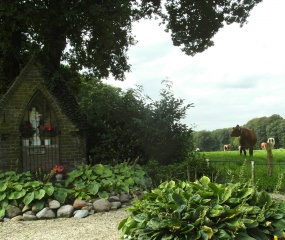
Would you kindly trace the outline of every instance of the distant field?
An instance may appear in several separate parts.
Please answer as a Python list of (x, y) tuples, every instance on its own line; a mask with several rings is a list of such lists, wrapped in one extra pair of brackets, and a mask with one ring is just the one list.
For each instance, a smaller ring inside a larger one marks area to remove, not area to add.
[[(249, 157), (247, 152), (247, 156), (240, 155), (238, 150), (230, 151), (202, 152), (205, 156), (210, 162), (210, 166), (214, 167), (219, 173), (214, 173), (212, 177), (215, 178), (219, 182), (239, 181), (241, 179), (250, 179), (253, 177), (255, 184), (259, 187), (268, 191), (274, 191), (278, 183), (282, 183), (281, 184), (280, 188), (282, 192), (285, 191), (285, 149), (272, 149), (274, 169), (272, 177), (267, 176), (267, 150), (254, 150), (253, 157)], [(254, 167), (253, 169), (251, 161), (254, 161)], [(282, 180), (283, 173), (284, 176)]]

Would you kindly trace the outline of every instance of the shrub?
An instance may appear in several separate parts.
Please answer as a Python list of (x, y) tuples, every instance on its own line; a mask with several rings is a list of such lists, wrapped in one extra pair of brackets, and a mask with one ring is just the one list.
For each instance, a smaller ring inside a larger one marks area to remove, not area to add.
[(157, 187), (161, 182), (172, 180), (193, 181), (200, 178), (205, 175), (213, 177), (217, 171), (213, 167), (208, 165), (205, 155), (198, 152), (192, 152), (187, 155), (185, 160), (181, 162), (177, 162), (173, 164), (167, 165), (160, 165), (156, 160), (151, 160), (147, 165), (143, 167), (144, 169), (152, 180), (153, 188)]
[(132, 214), (120, 223), (119, 227), (122, 231), (121, 240), (125, 237), (129, 239), (171, 239), (175, 240), (184, 239), (245, 239), (249, 240), (260, 239), (258, 240), (272, 239), (274, 235), (282, 237), (285, 230), (285, 203), (272, 201), (270, 195), (263, 191), (259, 192), (249, 183), (234, 183), (222, 184), (212, 183), (209, 178), (204, 176), (198, 181), (193, 182), (173, 181), (165, 182), (160, 185), (150, 193), (146, 194), (144, 200), (135, 200), (129, 210)]
[(74, 170), (72, 172), (68, 173), (68, 177), (65, 183), (65, 186), (73, 190), (72, 194), (74, 198), (81, 199), (89, 200), (94, 197), (107, 198), (109, 197), (109, 193), (113, 192), (115, 193), (128, 192), (128, 193), (147, 188), (150, 184), (150, 179), (147, 178), (145, 173), (141, 166), (137, 165), (131, 166), (124, 162), (114, 166), (108, 165), (97, 164), (93, 166), (84, 164), (79, 166)]

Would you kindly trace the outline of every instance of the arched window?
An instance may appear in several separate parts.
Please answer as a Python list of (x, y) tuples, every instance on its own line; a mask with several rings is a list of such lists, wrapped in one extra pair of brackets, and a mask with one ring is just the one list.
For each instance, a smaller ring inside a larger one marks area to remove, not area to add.
[(50, 104), (46, 99), (41, 92), (37, 92), (31, 100), (28, 105), (25, 111), (23, 119), (20, 125), (20, 132), (22, 148), (22, 165), (24, 171), (29, 170), (33, 171), (34, 169), (45, 166), (51, 168), (59, 162), (59, 149), (58, 126), (57, 121), (54, 114)]

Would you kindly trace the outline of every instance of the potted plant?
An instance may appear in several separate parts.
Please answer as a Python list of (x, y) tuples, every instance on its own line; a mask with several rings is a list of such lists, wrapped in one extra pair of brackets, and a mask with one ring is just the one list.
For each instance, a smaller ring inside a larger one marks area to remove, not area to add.
[(63, 176), (65, 172), (65, 170), (63, 166), (61, 165), (56, 165), (52, 168), (52, 172), (56, 173), (55, 174), (56, 180), (59, 181), (63, 180)]

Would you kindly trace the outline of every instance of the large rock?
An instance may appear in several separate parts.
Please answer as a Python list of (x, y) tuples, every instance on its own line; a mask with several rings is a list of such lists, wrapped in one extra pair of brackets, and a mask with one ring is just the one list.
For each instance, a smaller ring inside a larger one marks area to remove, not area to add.
[(112, 210), (116, 210), (121, 207), (122, 203), (121, 205), (121, 202), (111, 202), (111, 208)]
[(93, 202), (93, 207), (96, 213), (97, 212), (105, 212), (110, 210), (111, 208), (111, 204), (108, 200), (104, 199), (100, 199)]
[(51, 209), (47, 207), (44, 208), (35, 215), (40, 219), (51, 219), (56, 217), (55, 212)]
[(36, 215), (37, 214), (32, 211), (28, 211), (23, 214), (23, 219), (26, 220), (30, 221), (31, 220), (37, 220), (38, 219)]
[(22, 215), (22, 212), (20, 208), (16, 206), (9, 204), (6, 208), (6, 215), (8, 218), (12, 218), (19, 215)]
[(88, 216), (89, 215), (89, 211), (87, 210), (76, 210), (74, 216), (76, 218), (84, 218)]
[(53, 200), (49, 202), (49, 208), (52, 209), (56, 209), (60, 208), (61, 205), (60, 204), (57, 200)]
[(82, 208), (87, 206), (88, 204), (88, 202), (84, 200), (76, 199), (75, 200), (73, 204), (73, 207), (76, 209), (82, 209)]
[(74, 207), (71, 205), (63, 205), (65, 206), (61, 206), (57, 211), (57, 217), (60, 218), (68, 218), (72, 216), (74, 211)]
[(110, 202), (119, 202), (120, 200), (118, 196), (110, 196), (108, 200)]
[(121, 203), (124, 203), (129, 202), (130, 198), (129, 194), (125, 193), (120, 194), (120, 197), (119, 198)]

